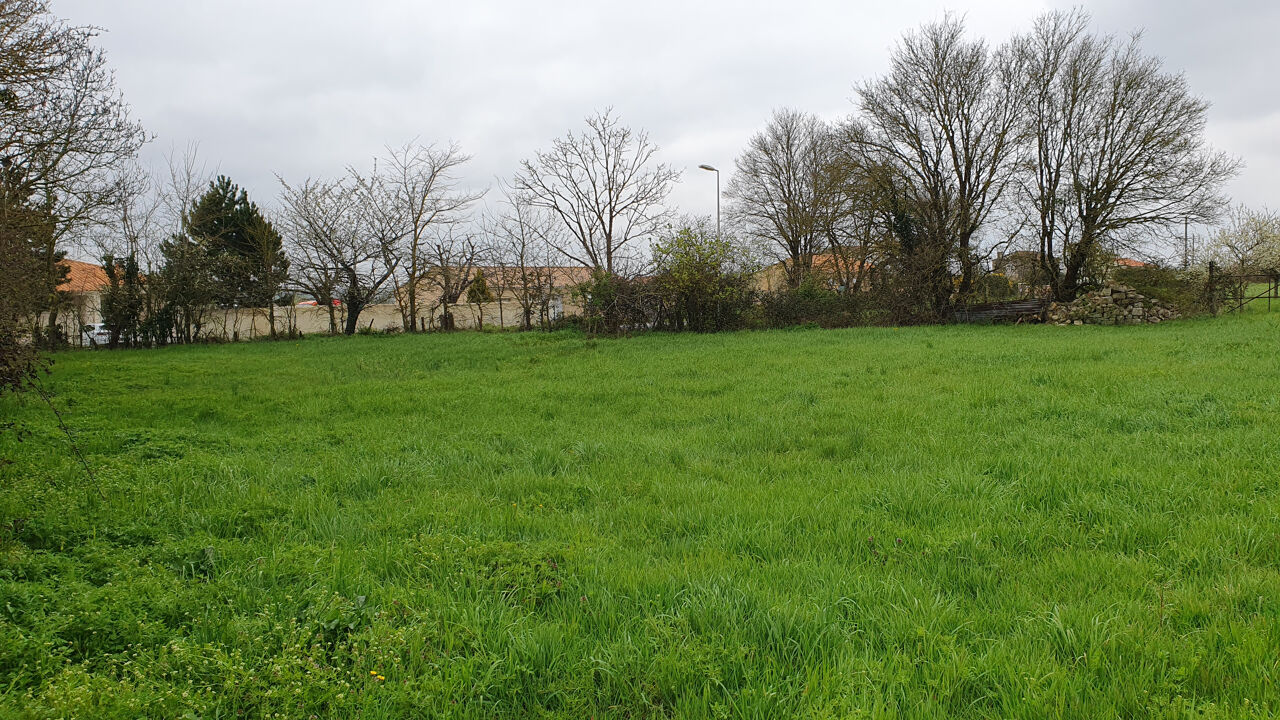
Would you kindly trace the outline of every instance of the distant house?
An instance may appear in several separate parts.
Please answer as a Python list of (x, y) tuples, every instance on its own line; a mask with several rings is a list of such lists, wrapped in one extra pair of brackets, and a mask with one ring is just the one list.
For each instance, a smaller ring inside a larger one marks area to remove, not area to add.
[(1006, 253), (1000, 253), (992, 262), (992, 269), (994, 273), (1001, 274), (1017, 285), (1031, 285), (1040, 274), (1040, 257), (1038, 251), (1026, 250), (1019, 250)]
[[(1040, 271), (1040, 260), (1038, 251), (1028, 250), (1020, 250), (1006, 253), (1000, 253), (992, 262), (992, 271), (1004, 275), (1017, 284), (1033, 284)], [(1110, 262), (1110, 267), (1117, 268), (1136, 268), (1149, 267), (1150, 263), (1126, 257), (1115, 257)]]
[(1120, 268), (1141, 268), (1151, 266), (1151, 264), (1131, 258), (1117, 257), (1112, 262), (1112, 266)]
[(101, 323), (101, 303), (103, 294), (110, 284), (107, 274), (100, 265), (73, 260), (65, 259), (58, 264), (66, 270), (66, 278), (55, 288), (58, 294), (55, 315), (51, 318), (48, 312), (43, 312), (34, 320), (42, 327), (59, 326), (67, 338), (74, 343), (80, 338), (84, 324)]
[(527, 280), (529, 285), (539, 284), (548, 287), (550, 295), (567, 297), (575, 287), (589, 281), (592, 275), (592, 269), (581, 266), (531, 266), (525, 268), (523, 274), (519, 267), (501, 266), (475, 266), (472, 273), (473, 277), (478, 273), (483, 273), (490, 291), (497, 299), (514, 301), (519, 295)]
[[(861, 248), (848, 248), (843, 256), (831, 252), (814, 255), (812, 259), (812, 274), (819, 282), (834, 290), (840, 289), (846, 275), (864, 277), (874, 270), (874, 266), (861, 260)], [(751, 277), (752, 288), (760, 291), (771, 292), (788, 288), (787, 262), (779, 261), (758, 270)], [(839, 262), (842, 256), (845, 260), (844, 264)]]
[(101, 301), (103, 292), (110, 284), (107, 274), (101, 265), (66, 259), (60, 264), (68, 268), (67, 278), (56, 288), (65, 299), (59, 312), (58, 322), (67, 323), (67, 331), (78, 334), (82, 325), (101, 322)]

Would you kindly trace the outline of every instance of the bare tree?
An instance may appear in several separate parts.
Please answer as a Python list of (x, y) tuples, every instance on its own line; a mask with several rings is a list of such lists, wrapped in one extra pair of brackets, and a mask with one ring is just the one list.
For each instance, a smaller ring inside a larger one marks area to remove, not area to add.
[(431, 268), (429, 260), (430, 231), (436, 226), (456, 224), (465, 220), (469, 207), (486, 193), (461, 189), (455, 172), (470, 159), (455, 143), (444, 147), (410, 143), (398, 148), (388, 148), (381, 171), (375, 171), (390, 192), (407, 229), (400, 251), (400, 271), (402, 281), (396, 294), (406, 330), (412, 331), (420, 329), (418, 301), (420, 285)]
[(0, 222), (36, 241), (32, 249), (39, 257), (39, 281), (34, 286), (43, 292), (39, 309), (48, 311), (51, 324), (56, 322), (60, 294), (56, 290), (64, 272), (59, 264), (68, 243), (97, 223), (113, 221), (120, 203), (120, 172), (130, 164), (148, 136), (131, 117), (102, 50), (93, 46), (97, 28), (70, 25), (50, 14), (47, 0), (8, 0), (0, 3)]
[[(389, 267), (392, 273), (388, 281), (394, 284), (404, 264), (409, 258), (406, 246), (414, 233), (410, 217), (410, 208), (402, 201), (400, 190), (394, 180), (378, 173), (376, 162), (374, 174), (366, 177), (353, 167), (347, 169), (355, 195), (355, 208), (360, 235), (377, 247), (390, 258)], [(393, 288), (392, 295), (399, 301), (401, 294), (399, 290)], [(369, 304), (377, 298), (370, 296)]]
[(813, 272), (814, 255), (826, 251), (847, 206), (846, 185), (834, 176), (834, 148), (830, 127), (815, 116), (792, 110), (776, 110), (765, 129), (752, 137), (747, 150), (735, 160), (736, 170), (724, 194), (732, 200), (730, 216), (760, 244), (767, 255), (784, 264), (788, 286), (796, 287)]
[(553, 254), (552, 245), (563, 244), (556, 238), (562, 227), (560, 220), (534, 204), (529, 195), (504, 185), (499, 210), (487, 219), (487, 234), (493, 239), (495, 262), (502, 270), (501, 289), (512, 293), (520, 309), (522, 329), (532, 329), (535, 316), (544, 303), (555, 278), (549, 277), (554, 270), (548, 260)]
[(436, 305), (441, 308), (439, 327), (443, 330), (453, 330), (457, 325), (451, 308), (458, 303), (461, 297), (471, 284), (476, 267), (483, 261), (485, 248), (476, 235), (456, 226), (449, 225), (435, 228), (430, 239), (424, 242), (424, 256), (430, 267), (423, 280), (436, 290)]
[(338, 267), (329, 263), (323, 256), (320, 246), (314, 243), (302, 242), (294, 242), (290, 246), (291, 263), (294, 269), (290, 282), (293, 289), (314, 298), (318, 306), (326, 308), (329, 320), (329, 333), (334, 334), (338, 333), (340, 324), (345, 326), (345, 318), (341, 316), (341, 309), (337, 305), (341, 282), (340, 271)]
[[(284, 229), (291, 242), (294, 263), (301, 287), (322, 303), (334, 296), (342, 301), (345, 312), (344, 332), (349, 335), (357, 330), (360, 312), (379, 298), (397, 266), (396, 246), (401, 238), (395, 226), (377, 213), (368, 188), (349, 180), (323, 181), (309, 179), (295, 188), (281, 179)], [(332, 328), (334, 310), (330, 300), (329, 304)]]
[(141, 126), (130, 117), (129, 108), (118, 90), (102, 50), (91, 45), (99, 30), (86, 26), (72, 26), (50, 14), (47, 0), (10, 0), (0, 4), (0, 129), (0, 161), (9, 195), (16, 190), (31, 198), (55, 219), (55, 240), (60, 240), (107, 215), (118, 206), (121, 170), (127, 170), (147, 137)]
[(644, 132), (623, 127), (609, 109), (586, 119), (587, 130), (578, 134), (571, 132), (553, 142), (550, 150), (537, 152), (532, 160), (523, 160), (514, 181), (515, 189), (528, 195), (529, 202), (558, 216), (567, 230), (566, 240), (555, 248), (575, 262), (603, 273), (617, 274), (634, 268), (634, 258), (629, 253), (636, 242), (653, 238), (667, 216), (662, 206), (680, 174), (656, 158), (658, 148)]
[(335, 304), (341, 294), (342, 268), (347, 254), (344, 249), (353, 243), (358, 229), (354, 219), (353, 192), (337, 183), (309, 179), (295, 189), (282, 180), (282, 231), (285, 237), (294, 271), (292, 281), (296, 290), (311, 296), (318, 304), (327, 308), (331, 333), (339, 332)]
[[(890, 74), (858, 87), (859, 117), (849, 136), (861, 164), (876, 169), (875, 177), (890, 184), (901, 197), (910, 197), (915, 228), (919, 243), (960, 266), (959, 294), (964, 295), (971, 286), (979, 259), (977, 235), (997, 209), (1011, 180), (1022, 131), (1017, 97), (1021, 76), (1007, 49), (992, 53), (983, 41), (966, 40), (963, 21), (950, 16), (906, 35), (892, 53)], [(939, 272), (940, 281), (950, 284), (949, 272)]]
[(1142, 55), (1139, 34), (1125, 42), (1088, 33), (1089, 17), (1081, 11), (1049, 13), (1039, 18), (1031, 33), (1014, 41), (1028, 83), (1021, 109), (1035, 151), (1023, 182), (1023, 202), (1036, 230), (1042, 266), (1059, 300), (1074, 298), (1090, 265), (1137, 233), (1216, 219), (1224, 204), (1220, 187), (1238, 171), (1238, 161), (1208, 147), (1203, 136), (1208, 103), (1191, 94), (1184, 77), (1164, 71), (1160, 59)]
[(162, 225), (168, 229), (167, 238), (161, 241), (159, 251), (161, 257), (152, 268), (150, 287), (159, 285), (169, 320), (168, 334), (181, 342), (190, 342), (197, 338), (206, 323), (206, 316), (214, 304), (217, 291), (206, 247), (200, 238), (191, 237), (192, 211), (210, 179), (210, 173), (199, 159), (197, 146), (193, 144), (187, 147), (181, 156), (172, 151), (167, 156), (167, 176), (159, 192)]
[(860, 291), (870, 278), (875, 258), (883, 241), (883, 234), (876, 221), (876, 208), (874, 202), (874, 189), (857, 168), (838, 160), (827, 169), (826, 182), (836, 185), (840, 190), (832, 195), (834, 201), (828, 205), (822, 223), (825, 228), (827, 247), (831, 262), (825, 270), (839, 292), (850, 294)]
[[(499, 328), (505, 328), (505, 310), (507, 294), (515, 289), (512, 282), (514, 277), (506, 255), (502, 252), (495, 237), (484, 230), (487, 244), (486, 260), (487, 265), (481, 268), (484, 274), (484, 285), (488, 289), (490, 298), (488, 302), (497, 303), (498, 319)], [(469, 300), (474, 301), (475, 296), (470, 289), (468, 295)]]
[[(141, 166), (121, 170), (114, 214), (87, 229), (82, 243), (92, 247), (92, 256), (101, 260), (110, 284), (100, 298), (99, 309), (103, 320), (112, 333), (111, 347), (121, 344), (129, 346), (160, 344), (167, 340), (168, 332), (157, 322), (164, 304), (158, 283), (151, 280), (161, 266), (161, 248), (164, 237), (163, 195), (152, 177)], [(75, 307), (76, 321), (83, 321), (79, 314), (84, 307)]]

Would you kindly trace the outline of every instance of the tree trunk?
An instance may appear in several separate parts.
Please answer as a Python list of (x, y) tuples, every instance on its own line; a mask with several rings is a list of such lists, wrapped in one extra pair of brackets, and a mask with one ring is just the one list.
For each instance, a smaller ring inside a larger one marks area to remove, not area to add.
[(358, 319), (363, 307), (360, 303), (349, 302), (348, 306), (344, 332), (347, 335), (352, 335), (356, 333), (358, 326)]
[(962, 235), (959, 241), (959, 253), (962, 273), (958, 291), (958, 295), (962, 301), (968, 297), (972, 288), (975, 274), (975, 263), (970, 251), (971, 235), (966, 233)]
[(449, 303), (442, 300), (441, 305), (442, 312), (440, 318), (440, 330), (445, 331), (452, 331), (454, 328), (454, 319), (450, 309)]
[(1080, 275), (1083, 265), (1083, 258), (1077, 256), (1069, 259), (1060, 282), (1055, 286), (1055, 299), (1059, 302), (1071, 302), (1076, 298), (1079, 289)]
[(1060, 282), (1055, 287), (1055, 299), (1060, 302), (1069, 302), (1075, 299), (1079, 291), (1081, 280), (1081, 276), (1089, 260), (1096, 252), (1091, 233), (1082, 232), (1080, 240), (1076, 244), (1073, 252), (1068, 252), (1068, 248), (1064, 243), (1063, 252), (1064, 270)]
[(413, 277), (416, 273), (416, 268), (411, 268), (410, 272), (411, 276), (406, 286), (409, 294), (408, 303), (409, 327), (405, 328), (410, 332), (416, 332), (418, 323), (417, 320), (417, 278)]

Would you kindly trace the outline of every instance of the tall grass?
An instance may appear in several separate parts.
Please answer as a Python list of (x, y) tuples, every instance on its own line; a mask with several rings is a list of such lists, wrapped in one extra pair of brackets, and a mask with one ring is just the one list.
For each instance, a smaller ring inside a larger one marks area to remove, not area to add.
[(560, 334), (367, 337), (59, 356), (51, 381), (102, 490), (90, 487), (46, 410), (7, 401), (0, 410), (27, 425), (30, 437), (0, 443), (0, 560), (0, 715), (16, 717), (985, 717), (1271, 717), (1280, 711), (1280, 312), (1146, 327), (950, 327), (648, 336), (610, 341)]

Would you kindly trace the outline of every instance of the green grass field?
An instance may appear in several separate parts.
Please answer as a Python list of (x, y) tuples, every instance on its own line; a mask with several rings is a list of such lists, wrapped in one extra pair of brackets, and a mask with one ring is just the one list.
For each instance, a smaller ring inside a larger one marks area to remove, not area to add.
[(42, 404), (4, 400), (0, 412), (28, 425), (26, 441), (0, 440), (0, 541), (0, 717), (640, 718), (655, 717), (1275, 717), (1280, 707), (1280, 312), (1139, 327), (946, 327), (645, 336), (613, 340), (558, 334), (365, 337), (58, 356), (50, 384), (98, 479), (91, 485)]

